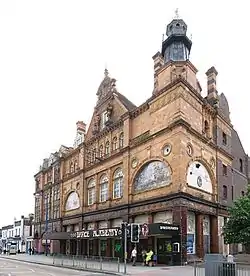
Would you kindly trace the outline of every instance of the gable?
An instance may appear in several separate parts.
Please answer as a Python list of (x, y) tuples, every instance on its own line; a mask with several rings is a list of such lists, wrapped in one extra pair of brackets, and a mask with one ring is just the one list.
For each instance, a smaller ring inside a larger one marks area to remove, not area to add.
[(114, 124), (119, 121), (122, 115), (130, 111), (135, 110), (136, 106), (124, 96), (121, 93), (117, 92), (116, 85), (116, 80), (108, 76), (107, 70), (105, 70), (105, 74), (104, 78), (99, 87), (97, 93), (98, 98), (97, 103), (92, 116), (85, 139), (86, 142), (103, 130), (106, 129)]

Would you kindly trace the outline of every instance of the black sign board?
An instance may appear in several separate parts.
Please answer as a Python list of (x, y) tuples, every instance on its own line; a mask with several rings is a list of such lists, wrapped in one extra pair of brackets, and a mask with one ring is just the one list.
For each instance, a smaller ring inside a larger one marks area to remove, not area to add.
[(106, 228), (108, 229), (90, 230), (85, 230), (74, 232), (70, 232), (69, 234), (71, 239), (82, 239), (97, 238), (108, 237), (106, 238), (119, 237), (117, 238), (122, 237), (122, 232), (121, 228)]

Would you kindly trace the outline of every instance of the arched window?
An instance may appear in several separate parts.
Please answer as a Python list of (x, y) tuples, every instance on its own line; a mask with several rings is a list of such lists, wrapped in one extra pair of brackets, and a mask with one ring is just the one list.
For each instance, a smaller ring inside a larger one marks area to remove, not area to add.
[(100, 145), (99, 150), (99, 157), (102, 158), (103, 156), (103, 145)]
[(77, 160), (75, 160), (74, 165), (74, 170), (75, 172), (78, 168), (78, 164)]
[(119, 137), (119, 148), (123, 148), (124, 144), (124, 133), (121, 133)]
[(208, 137), (209, 135), (209, 130), (210, 132), (209, 125), (209, 124), (207, 120), (205, 120), (204, 125), (204, 131), (206, 136)]
[(71, 174), (74, 170), (74, 165), (72, 161), (70, 164), (70, 172)]
[(112, 143), (112, 149), (113, 151), (117, 150), (118, 146), (118, 144), (117, 137), (114, 137)]
[(100, 202), (104, 202), (108, 200), (108, 178), (106, 174), (105, 174), (101, 176), (100, 181)]
[(88, 197), (87, 199), (88, 205), (91, 205), (95, 203), (96, 199), (96, 188), (95, 181), (93, 178), (88, 181), (87, 190), (87, 197)]
[(108, 140), (105, 145), (105, 155), (109, 155), (110, 153), (110, 144)]
[(119, 168), (115, 170), (113, 177), (113, 197), (114, 199), (121, 198), (123, 195), (123, 185), (124, 177), (123, 172), (121, 168)]

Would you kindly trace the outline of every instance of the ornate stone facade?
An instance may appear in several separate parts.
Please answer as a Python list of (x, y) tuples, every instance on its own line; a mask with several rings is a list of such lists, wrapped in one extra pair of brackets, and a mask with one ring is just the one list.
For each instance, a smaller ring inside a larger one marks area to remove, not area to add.
[[(152, 96), (144, 103), (138, 107), (133, 104), (124, 96), (118, 92), (115, 79), (110, 77), (107, 70), (97, 92), (98, 99), (86, 134), (82, 143), (73, 149), (64, 147), (61, 151), (61, 177), (62, 181), (60, 190), (62, 231), (71, 231), (78, 229), (96, 229), (105, 222), (107, 227), (122, 221), (130, 222), (137, 221), (148, 223), (156, 221), (180, 225), (182, 245), (181, 251), (185, 260), (189, 254), (195, 254), (202, 258), (206, 252), (218, 252), (218, 213), (226, 215), (225, 206), (219, 204), (219, 190), (217, 174), (218, 170), (218, 160), (223, 160), (224, 164), (231, 166), (234, 158), (229, 151), (217, 146), (219, 141), (214, 129), (222, 129), (227, 136), (231, 137), (232, 125), (218, 111), (217, 91), (212, 96), (209, 85), (208, 94), (205, 98), (201, 95), (201, 87), (196, 76), (197, 70), (189, 60), (171, 60), (164, 64), (164, 53), (157, 53), (154, 57), (154, 67), (155, 87)], [(183, 43), (187, 46), (191, 48), (190, 41), (183, 37)], [(164, 43), (165, 51), (169, 44), (168, 37)], [(110, 254), (110, 242), (105, 247)], [(149, 244), (153, 245), (153, 241), (149, 238)], [(79, 247), (72, 252), (78, 253)], [(186, 56), (180, 53), (179, 57)]]

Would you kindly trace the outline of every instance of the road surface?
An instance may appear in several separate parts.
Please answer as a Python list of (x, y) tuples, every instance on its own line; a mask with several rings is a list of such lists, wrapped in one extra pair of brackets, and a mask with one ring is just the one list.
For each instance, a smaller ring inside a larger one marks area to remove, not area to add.
[(76, 271), (65, 268), (49, 267), (51, 266), (40, 265), (28, 263), (23, 263), (18, 261), (14, 261), (1, 258), (0, 259), (0, 276), (24, 276), (22, 275), (29, 276), (82, 276), (99, 276), (104, 275), (106, 274), (88, 272), (86, 271)]

